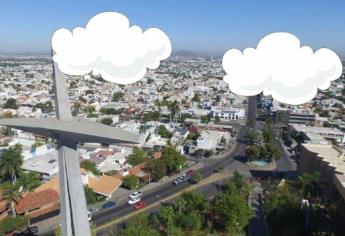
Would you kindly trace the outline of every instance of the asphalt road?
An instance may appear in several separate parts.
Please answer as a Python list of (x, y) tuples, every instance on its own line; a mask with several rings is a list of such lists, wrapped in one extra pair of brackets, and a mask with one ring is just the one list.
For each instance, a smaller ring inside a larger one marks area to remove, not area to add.
[[(218, 159), (207, 160), (203, 161), (203, 167), (199, 171), (203, 174), (204, 178), (209, 177), (213, 172), (218, 170), (222, 168), (228, 167), (238, 161), (237, 157), (243, 156), (244, 151), (246, 147), (245, 138), (250, 128), (246, 126), (241, 126), (238, 133), (237, 140), (236, 144), (231, 153), (222, 158)], [(162, 198), (168, 197), (169, 196), (184, 189), (189, 186), (189, 183), (185, 183), (178, 186), (174, 186), (171, 181), (154, 189), (149, 192), (144, 193), (142, 200), (148, 205), (158, 201)], [(112, 219), (123, 216), (135, 210), (127, 204), (122, 204), (110, 209), (104, 210), (94, 213), (92, 219), (93, 223), (97, 226), (101, 225), (107, 222)], [(250, 97), (248, 100), (247, 119), (255, 119), (256, 115), (256, 108), (255, 97)], [(204, 186), (200, 191), (204, 192), (208, 192), (208, 188), (213, 188), (209, 186)], [(240, 168), (238, 171), (241, 172)]]
[[(241, 164), (241, 158), (243, 158), (245, 149), (247, 145), (246, 142), (246, 136), (249, 130), (249, 126), (240, 126), (238, 132), (237, 141), (231, 152), (223, 158), (208, 159), (203, 161), (203, 167), (199, 171), (203, 174), (204, 178), (208, 177), (217, 170), (224, 168), (235, 169), (241, 173), (248, 172), (249, 167)], [(178, 186), (174, 186), (171, 181), (144, 193), (142, 200), (148, 205), (154, 203), (175, 193), (183, 190), (189, 186), (189, 183), (184, 183)], [(124, 203), (109, 209), (102, 209), (92, 214), (92, 221), (97, 227), (115, 218), (124, 216), (136, 210), (128, 204)], [(247, 118), (249, 120), (255, 120), (256, 116), (256, 97), (249, 97), (248, 101)], [(295, 168), (288, 159), (286, 161), (287, 156), (283, 155), (282, 159), (286, 159), (281, 161), (277, 162), (277, 169), (287, 171), (294, 171)], [(214, 185), (207, 185), (198, 190), (205, 194), (214, 192)], [(106, 230), (98, 233), (97, 235), (105, 235), (110, 230)]]
[[(228, 168), (235, 165), (237, 169), (240, 173), (249, 170), (246, 168), (241, 169), (241, 166), (237, 165), (240, 161), (241, 157), (243, 157), (245, 149), (247, 145), (245, 141), (249, 128), (248, 126), (241, 126), (239, 130), (236, 144), (232, 151), (225, 157), (218, 159), (211, 159), (203, 161), (203, 167), (199, 171), (203, 174), (204, 178), (208, 177), (217, 170), (223, 168)], [(158, 201), (175, 193), (181, 191), (190, 185), (189, 183), (185, 183), (178, 186), (174, 186), (171, 181), (143, 194), (142, 200), (148, 205)], [(101, 225), (112, 219), (123, 216), (135, 210), (127, 204), (122, 204), (110, 209), (98, 211), (93, 216), (93, 223), (97, 226)], [(283, 155), (279, 162), (277, 162), (277, 170), (290, 171), (294, 171), (295, 167), (291, 163), (287, 156)], [(256, 97), (249, 97), (248, 101), (247, 118), (249, 120), (255, 120), (256, 116)], [(214, 187), (210, 186), (205, 186), (200, 189), (201, 192), (206, 193)]]
[[(239, 142), (237, 144), (230, 154), (223, 158), (208, 162), (204, 161), (204, 165), (199, 171), (203, 174), (204, 178), (209, 177), (213, 173), (219, 169), (230, 165), (237, 160), (232, 157), (242, 154), (246, 145), (245, 143)], [(149, 192), (144, 193), (142, 200), (148, 205), (155, 202), (160, 201), (160, 199), (167, 197), (171, 195), (184, 189), (190, 185), (189, 183), (184, 183), (178, 186), (174, 186), (171, 181), (156, 188)], [(93, 223), (97, 226), (101, 225), (105, 223), (114, 218), (122, 216), (127, 214), (133, 211), (136, 211), (132, 207), (125, 203), (126, 204), (119, 205), (113, 208), (99, 211), (94, 213), (92, 219)], [(243, 138), (245, 133), (248, 129), (246, 127), (242, 127), (239, 133), (239, 138)]]

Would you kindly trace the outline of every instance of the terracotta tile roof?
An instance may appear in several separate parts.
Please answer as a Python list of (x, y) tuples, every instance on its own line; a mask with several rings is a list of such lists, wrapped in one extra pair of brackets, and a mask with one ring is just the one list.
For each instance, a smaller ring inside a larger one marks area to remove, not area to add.
[(54, 176), (54, 177), (45, 183), (35, 189), (34, 192), (38, 193), (42, 191), (50, 189), (55, 190), (59, 195), (59, 178), (58, 176)]
[(60, 209), (60, 205), (59, 202), (56, 202), (49, 206), (29, 213), (29, 216), (32, 218), (38, 217), (39, 216), (44, 215), (50, 212), (55, 211)]
[(47, 189), (37, 193), (38, 192), (30, 192), (25, 195), (22, 199), (20, 199), (16, 205), (16, 210), (18, 214), (26, 212), (34, 209), (43, 207), (43, 206), (51, 204), (55, 202), (59, 202), (59, 195), (56, 190), (51, 189)]
[(146, 175), (146, 163), (142, 163), (138, 165), (133, 167), (128, 170), (130, 174), (137, 176), (140, 175)]
[(107, 197), (112, 195), (111, 194), (119, 188), (122, 183), (122, 180), (118, 178), (112, 176), (102, 175), (103, 176), (95, 177), (90, 177), (89, 175), (88, 182), (88, 186), (93, 189), (93, 191), (99, 194), (107, 196)]
[[(103, 175), (98, 177), (94, 177), (88, 176), (89, 187), (90, 187), (97, 193), (103, 195), (110, 196), (122, 183), (120, 176), (111, 176)], [(49, 189), (54, 190), (59, 194), (59, 178), (58, 176), (54, 176), (54, 177), (34, 190), (35, 194)], [(81, 174), (87, 174), (87, 170), (86, 172), (83, 168), (80, 168)]]

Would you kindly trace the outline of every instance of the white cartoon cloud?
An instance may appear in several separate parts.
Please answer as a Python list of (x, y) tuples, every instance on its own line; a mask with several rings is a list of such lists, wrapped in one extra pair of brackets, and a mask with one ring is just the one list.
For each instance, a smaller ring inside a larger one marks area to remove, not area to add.
[(85, 28), (77, 27), (72, 32), (63, 28), (56, 31), (52, 38), (52, 48), (54, 52), (53, 59), (58, 65), (58, 68), (64, 73), (72, 75), (83, 75), (88, 73), (99, 74), (106, 80), (114, 83), (125, 84), (133, 83), (141, 79), (145, 74), (148, 69), (157, 69), (161, 61), (169, 57), (171, 53), (171, 44), (169, 39), (165, 33), (157, 28), (150, 28), (143, 32), (139, 26), (129, 26), (129, 21), (126, 16), (115, 12), (105, 12), (97, 15), (90, 19)]
[(256, 49), (252, 48), (247, 48), (242, 52), (236, 49), (231, 49), (227, 51), (223, 57), (222, 65), (225, 71), (224, 81), (228, 83), (231, 91), (239, 95), (250, 96), (258, 94), (262, 92), (266, 95), (271, 95), (276, 100), (284, 103), (296, 105), (307, 102), (314, 98), (318, 89), (324, 90), (330, 87), (330, 82), (339, 78), (342, 73), (342, 64), (338, 56), (332, 50), (325, 48), (319, 49), (314, 53), (310, 47), (306, 46), (301, 47), (299, 39), (295, 36), (289, 33), (280, 32), (270, 34), (261, 39)]

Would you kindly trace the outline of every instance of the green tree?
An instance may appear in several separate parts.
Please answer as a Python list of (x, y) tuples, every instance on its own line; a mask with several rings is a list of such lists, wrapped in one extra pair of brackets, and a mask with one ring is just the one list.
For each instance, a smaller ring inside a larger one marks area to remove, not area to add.
[(171, 137), (171, 133), (170, 132), (165, 126), (166, 125), (160, 125), (159, 128), (159, 135), (164, 138), (169, 138)]
[(281, 155), (279, 149), (276, 144), (272, 143), (266, 143), (265, 145), (261, 147), (260, 154), (263, 159), (267, 161), (271, 161), (280, 159)]
[(207, 209), (208, 211), (209, 204), (208, 206), (208, 202), (204, 197), (204, 196), (197, 192), (186, 192), (182, 194), (182, 199), (184, 200), (185, 206), (184, 208), (186, 212), (188, 212), (197, 211), (201, 213), (206, 212)]
[(175, 214), (172, 206), (165, 206), (160, 208), (158, 215), (161, 223), (164, 228), (167, 235), (170, 235), (171, 229), (173, 227)]
[(27, 218), (23, 216), (9, 217), (8, 216), (1, 220), (0, 221), (0, 235), (7, 235), (7, 234), (12, 232), (18, 230), (18, 231), (24, 229), (24, 228), (27, 224)]
[(195, 93), (194, 97), (192, 99), (193, 102), (195, 102), (199, 103), (200, 102), (200, 98), (198, 93)]
[(86, 201), (88, 205), (93, 204), (98, 202), (103, 201), (105, 200), (105, 196), (100, 195), (94, 192), (93, 189), (88, 186), (84, 186), (84, 190)]
[(138, 177), (134, 175), (128, 175), (123, 178), (122, 187), (123, 185), (123, 187), (131, 190), (137, 188), (139, 181)]
[(298, 177), (298, 180), (297, 185), (300, 191), (304, 197), (306, 197), (317, 196), (320, 192), (320, 172), (314, 172), (312, 173), (305, 173)]
[(120, 92), (115, 92), (112, 97), (112, 102), (117, 102), (121, 100), (124, 96), (124, 93)]
[(171, 121), (174, 120), (175, 116), (176, 118), (176, 115), (180, 110), (178, 102), (175, 99), (175, 101), (171, 103), (168, 107), (170, 111), (171, 115), (170, 113), (171, 117)]
[(85, 160), (80, 163), (80, 167), (86, 170), (87, 171), (91, 172), (93, 174), (98, 176), (101, 175), (100, 171), (97, 169), (96, 164), (88, 160)]
[(85, 106), (84, 108), (84, 112), (88, 113), (89, 114), (93, 114), (91, 113), (95, 112), (95, 108), (92, 106)]
[(144, 134), (145, 133), (147, 129), (146, 125), (142, 124), (141, 126), (140, 124), (139, 131), (140, 134)]
[(16, 145), (7, 149), (3, 150), (2, 156), (0, 159), (0, 175), (3, 177), (10, 177), (12, 181), (13, 184), (15, 184), (17, 175), (20, 171), (23, 163), (23, 159), (21, 153), (22, 153), (22, 149), (20, 145), (16, 143)]
[(251, 161), (253, 160), (257, 160), (260, 156), (260, 148), (256, 145), (251, 145), (253, 146), (248, 146), (245, 150), (245, 152), (247, 160)]
[(148, 166), (147, 167), (150, 173), (150, 178), (154, 180), (154, 181), (158, 181), (159, 180), (165, 176), (167, 172), (167, 166), (165, 162), (161, 159), (156, 159), (158, 160), (153, 159), (148, 162)]
[(114, 120), (110, 117), (106, 117), (102, 119), (101, 122), (101, 123), (109, 126), (112, 125), (113, 121)]
[(265, 121), (265, 126), (264, 126), (262, 135), (265, 143), (272, 143), (272, 142), (274, 139), (274, 133), (271, 123), (267, 121), (266, 123)]
[(270, 235), (281, 235), (285, 236), (292, 235), (305, 235), (305, 216), (303, 212), (300, 208), (302, 198), (300, 196), (293, 187), (288, 184), (282, 185), (284, 186), (274, 188), (265, 198), (264, 205), (264, 211), (267, 218), (269, 229)]
[(19, 185), (17, 184), (13, 184), (9, 182), (5, 182), (2, 186), (3, 194), (2, 192), (3, 198), (6, 202), (6, 205), (11, 207), (12, 214), (15, 218), (16, 215), (15, 204), (21, 197), (22, 196), (20, 191), (19, 190)]
[(249, 134), (248, 132), (249, 143), (250, 145), (254, 145), (256, 143), (260, 141), (260, 134), (257, 130), (253, 129), (250, 129)]
[(204, 150), (203, 154), (205, 157), (209, 157), (213, 155), (214, 154), (213, 150)]
[(211, 116), (210, 115), (206, 115), (201, 117), (201, 121), (202, 123), (206, 123), (206, 124), (210, 122), (211, 120)]
[(130, 155), (127, 156), (127, 161), (130, 165), (135, 166), (144, 162), (148, 160), (146, 153), (144, 150), (145, 149), (135, 147)]
[(215, 121), (216, 123), (220, 122), (220, 120), (219, 116), (215, 116)]
[(17, 109), (18, 107), (18, 105), (16, 99), (12, 98), (8, 98), (3, 106), (4, 109)]
[(48, 113), (53, 111), (53, 106), (51, 102), (49, 101), (45, 103), (39, 103), (34, 106), (34, 108), (39, 108), (44, 112)]
[(181, 226), (185, 229), (190, 230), (198, 230), (201, 228), (203, 221), (203, 217), (199, 213), (192, 211), (187, 213), (182, 218)]
[(162, 160), (166, 163), (168, 171), (168, 173), (175, 173), (179, 172), (184, 165), (185, 165), (186, 159), (183, 155), (178, 152), (175, 148), (170, 145), (169, 145), (163, 149), (162, 156)]
[(154, 121), (159, 121), (160, 119), (160, 112), (156, 111), (152, 111), (154, 112), (149, 112), (145, 113), (143, 118), (145, 122)]
[(32, 172), (27, 173), (23, 172), (20, 172), (18, 180), (18, 185), (21, 186), (28, 191), (32, 192), (34, 189), (41, 185), (40, 176), (38, 173)]
[(117, 234), (115, 235), (122, 236), (158, 236), (160, 235), (158, 231), (152, 227), (149, 221), (147, 216), (144, 214), (140, 214), (137, 216), (128, 223), (123, 230), (122, 230)]
[(215, 200), (212, 204), (212, 216), (215, 226), (228, 231), (232, 235), (236, 235), (242, 232), (249, 222), (253, 215), (252, 209), (248, 204), (247, 200), (243, 198), (243, 196), (237, 192), (234, 184), (232, 182), (232, 187), (228, 191), (221, 193), (217, 196)]

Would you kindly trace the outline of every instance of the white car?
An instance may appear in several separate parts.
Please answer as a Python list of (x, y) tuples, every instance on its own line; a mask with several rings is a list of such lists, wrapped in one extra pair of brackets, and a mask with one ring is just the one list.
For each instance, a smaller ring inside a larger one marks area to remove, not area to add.
[(142, 196), (142, 192), (140, 191), (135, 191), (137, 192), (133, 192), (129, 197), (131, 199), (133, 199), (138, 198)]
[(138, 197), (136, 198), (132, 198), (128, 200), (128, 204), (131, 205), (137, 204), (136, 203), (141, 201), (142, 200)]

